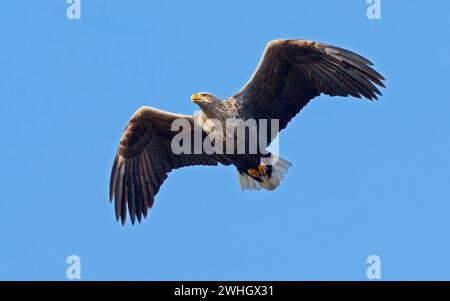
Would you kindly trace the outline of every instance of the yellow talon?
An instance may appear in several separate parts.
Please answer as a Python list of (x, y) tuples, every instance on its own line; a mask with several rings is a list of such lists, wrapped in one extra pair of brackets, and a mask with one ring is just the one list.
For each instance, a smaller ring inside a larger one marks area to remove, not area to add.
[(264, 176), (267, 174), (267, 169), (265, 165), (263, 164), (261, 164), (257, 167), (259, 168), (252, 168), (247, 170), (248, 174), (252, 177), (257, 178)]
[(267, 169), (265, 165), (264, 164), (260, 164), (258, 167), (258, 170), (260, 174), (260, 176), (265, 176), (267, 173)]
[(259, 177), (259, 173), (258, 169), (248, 169), (247, 171), (250, 176), (253, 177)]

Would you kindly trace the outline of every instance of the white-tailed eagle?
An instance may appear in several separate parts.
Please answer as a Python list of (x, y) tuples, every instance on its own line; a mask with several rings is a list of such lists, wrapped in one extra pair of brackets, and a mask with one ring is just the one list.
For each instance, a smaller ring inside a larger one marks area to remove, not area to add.
[[(234, 165), (238, 172), (241, 188), (250, 190), (263, 188), (273, 191), (279, 184), (291, 163), (277, 157), (273, 164), (263, 163), (262, 159), (272, 155), (267, 152), (249, 153), (247, 149), (246, 153), (213, 153), (199, 152), (175, 153), (171, 146), (171, 141), (179, 132), (171, 130), (174, 121), (181, 120), (190, 125), (193, 132), (198, 124), (201, 129), (202, 138), (208, 138), (216, 129), (210, 126), (206, 127), (206, 121), (214, 119), (224, 123), (226, 119), (257, 120), (278, 120), (278, 132), (285, 128), (291, 119), (311, 100), (323, 93), (330, 96), (350, 96), (372, 100), (381, 94), (377, 86), (384, 87), (382, 76), (372, 68), (373, 64), (365, 58), (353, 52), (340, 48), (320, 43), (302, 40), (275, 40), (268, 44), (257, 69), (247, 84), (237, 94), (223, 101), (208, 93), (199, 93), (192, 95), (192, 101), (198, 105), (203, 112), (196, 116), (175, 114), (148, 107), (142, 107), (134, 115), (128, 124), (122, 137), (114, 161), (110, 181), (110, 199), (115, 201), (116, 219), (126, 223), (127, 209), (132, 223), (145, 217), (152, 206), (156, 195), (167, 176), (173, 169), (196, 165)], [(268, 145), (273, 138), (272, 134), (263, 136)], [(269, 126), (264, 129), (270, 132), (274, 130)]]

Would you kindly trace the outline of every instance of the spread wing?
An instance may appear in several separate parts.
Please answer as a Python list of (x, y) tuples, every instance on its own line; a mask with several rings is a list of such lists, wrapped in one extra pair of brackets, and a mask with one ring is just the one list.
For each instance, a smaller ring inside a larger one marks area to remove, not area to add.
[(369, 66), (374, 66), (371, 62), (359, 55), (344, 49), (324, 44), (301, 40), (275, 40), (268, 44), (258, 67), (251, 79), (240, 92), (231, 98), (239, 104), (241, 116), (245, 118), (262, 119), (279, 119), (279, 130), (284, 129), (288, 123), (309, 101), (322, 93), (332, 96), (353, 96), (359, 98), (364, 97), (370, 100), (375, 99), (381, 94), (376, 86), (385, 87), (381, 80), (385, 79), (376, 71)]
[(136, 112), (128, 124), (120, 142), (113, 164), (110, 181), (110, 201), (115, 200), (115, 207), (116, 219), (125, 223), (128, 208), (131, 221), (134, 225), (135, 218), (141, 221), (142, 216), (146, 217), (149, 209), (153, 204), (155, 195), (171, 170), (186, 166), (201, 165), (217, 165), (221, 163), (219, 158), (213, 155), (199, 154), (173, 154), (171, 147), (171, 140), (178, 132), (170, 130), (172, 122), (177, 119), (184, 119), (190, 123), (193, 132), (194, 116), (178, 115), (148, 107), (143, 107)]

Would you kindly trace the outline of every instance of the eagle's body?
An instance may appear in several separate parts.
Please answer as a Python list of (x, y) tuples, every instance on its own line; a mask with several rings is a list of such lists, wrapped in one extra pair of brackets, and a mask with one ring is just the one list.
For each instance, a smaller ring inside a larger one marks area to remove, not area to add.
[[(225, 150), (227, 138), (231, 136), (226, 125), (228, 120), (256, 121), (258, 133), (256, 141), (268, 146), (274, 138), (274, 128), (269, 121), (267, 128), (259, 127), (264, 120), (277, 120), (276, 134), (287, 126), (289, 122), (309, 101), (323, 93), (332, 96), (351, 96), (359, 98), (376, 99), (381, 93), (375, 85), (384, 87), (382, 76), (371, 67), (371, 62), (355, 53), (340, 48), (319, 43), (300, 40), (277, 40), (269, 43), (256, 71), (244, 88), (235, 95), (223, 101), (208, 93), (200, 93), (192, 95), (192, 101), (198, 105), (202, 112), (196, 116), (175, 114), (148, 107), (140, 108), (131, 119), (123, 135), (115, 158), (111, 176), (110, 191), (110, 199), (115, 199), (116, 217), (125, 223), (128, 208), (132, 223), (146, 216), (162, 183), (172, 169), (195, 165), (234, 165), (237, 169), (242, 189), (261, 189), (274, 190), (292, 164), (271, 154), (263, 148), (251, 153), (247, 147), (244, 153), (239, 153), (237, 149), (241, 142), (236, 134), (232, 135), (234, 152), (214, 153), (203, 152), (174, 153), (171, 142), (178, 133), (170, 126), (177, 120), (182, 120), (192, 126), (192, 132), (197, 127), (202, 128), (202, 137), (222, 142)], [(252, 135), (250, 129), (245, 135), (245, 143), (248, 143)]]

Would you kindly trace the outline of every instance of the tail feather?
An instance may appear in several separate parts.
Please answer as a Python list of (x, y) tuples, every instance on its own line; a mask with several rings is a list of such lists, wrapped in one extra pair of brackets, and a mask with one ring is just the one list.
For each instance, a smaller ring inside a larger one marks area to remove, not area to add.
[(249, 191), (257, 190), (257, 191), (261, 190), (262, 187), (259, 182), (255, 180), (248, 175), (244, 173), (238, 172), (238, 176), (240, 181), (240, 185), (242, 190), (251, 190)]

